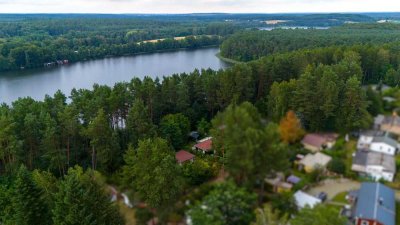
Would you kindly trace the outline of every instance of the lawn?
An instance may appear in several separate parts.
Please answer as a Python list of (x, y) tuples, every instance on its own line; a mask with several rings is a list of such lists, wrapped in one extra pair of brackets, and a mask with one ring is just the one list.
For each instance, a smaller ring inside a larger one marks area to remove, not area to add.
[(343, 203), (347, 203), (346, 196), (348, 192), (346, 191), (344, 192), (342, 192), (336, 195), (332, 200), (334, 202)]

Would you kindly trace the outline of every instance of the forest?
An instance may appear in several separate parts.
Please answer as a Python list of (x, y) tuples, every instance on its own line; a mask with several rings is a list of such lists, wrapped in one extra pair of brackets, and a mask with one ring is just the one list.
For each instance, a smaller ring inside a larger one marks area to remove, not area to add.
[[(274, 171), (287, 169), (297, 153), (289, 145), (299, 137), (286, 137), (281, 122), (290, 118), (287, 111), (294, 110), (298, 121), (306, 131), (333, 131), (343, 134), (369, 126), (374, 116), (383, 110), (379, 94), (363, 89), (362, 85), (384, 83), (394, 87), (400, 83), (400, 59), (399, 42), (384, 44), (360, 44), (348, 46), (334, 46), (272, 54), (248, 63), (240, 63), (228, 69), (219, 71), (205, 70), (173, 75), (162, 79), (135, 78), (128, 82), (117, 83), (113, 87), (94, 85), (92, 90), (81, 89), (66, 93), (57, 92), (54, 96), (46, 96), (44, 101), (36, 101), (28, 97), (0, 107), (0, 224), (94, 224), (124, 224), (114, 204), (110, 203), (104, 191), (105, 184), (112, 184), (124, 189), (134, 190), (131, 196), (137, 202), (146, 204), (146, 208), (137, 210), (136, 219), (144, 224), (155, 215), (162, 225), (170, 221), (177, 222), (189, 214), (194, 225), (217, 224), (262, 224), (265, 214), (254, 210), (258, 206), (278, 220), (289, 220), (294, 225), (319, 224), (343, 224), (342, 218), (335, 216), (337, 212), (331, 208), (321, 206), (296, 212), (291, 199), (285, 195), (270, 195), (260, 180)], [(198, 154), (195, 163), (179, 166), (175, 160), (175, 152), (184, 149), (189, 149), (194, 141), (187, 135), (194, 130), (198, 131), (202, 137), (212, 136), (216, 157)], [(213, 185), (213, 180), (220, 175), (221, 170), (229, 181)], [(325, 215), (310, 223), (309, 218), (316, 214)], [(209, 205), (210, 209), (204, 210), (203, 204)], [(272, 203), (263, 207), (266, 202)]]
[(221, 48), (221, 55), (228, 58), (240, 61), (249, 61), (253, 60), (276, 53), (287, 52), (296, 50), (322, 47), (326, 47), (334, 45), (374, 44), (383, 44), (385, 43), (399, 41), (399, 32), (400, 25), (392, 23), (379, 24), (375, 23), (361, 23), (359, 24), (346, 24), (342, 26), (333, 27), (327, 30), (309, 29), (275, 29), (271, 31), (246, 31), (238, 32), (231, 36), (222, 43)]
[[(129, 55), (186, 48), (190, 49), (209, 46), (217, 46), (225, 39), (236, 32), (268, 26), (265, 21), (270, 20), (287, 20), (283, 25), (294, 26), (339, 26), (349, 21), (358, 22), (373, 22), (377, 19), (372, 15), (356, 14), (206, 14), (164, 15), (137, 15), (133, 14), (117, 15), (53, 14), (24, 14), (20, 15), (4, 14), (0, 16), (0, 71), (7, 71), (43, 67), (45, 63), (49, 63), (66, 60), (71, 63), (86, 60), (115, 56)], [(291, 32), (274, 31), (265, 37), (262, 32), (248, 32), (240, 33), (227, 40), (222, 47), (223, 57), (246, 61), (271, 53), (308, 47), (318, 40), (323, 42), (314, 44), (319, 47), (344, 43), (354, 44), (358, 41), (365, 42), (371, 43), (375, 42), (392, 41), (397, 34), (395, 27), (384, 37), (376, 38), (382, 33), (371, 31), (365, 31), (351, 38), (347, 36), (352, 32), (344, 29), (340, 37), (332, 35), (338, 32), (334, 30), (324, 35), (319, 32), (309, 34), (305, 31), (295, 36), (299, 38), (294, 40)], [(279, 47), (276, 49), (270, 45), (272, 41), (277, 41)], [(387, 14), (375, 16), (385, 16), (389, 19), (395, 15)], [(294, 46), (283, 47), (289, 42), (294, 43)], [(165, 39), (164, 41), (152, 41), (150, 40)], [(175, 37), (185, 37), (176, 41)], [(343, 38), (341, 42), (334, 41)], [(236, 52), (238, 47), (241, 52)], [(279, 40), (278, 36), (283, 39)]]
[[(42, 67), (47, 63), (55, 62), (59, 60), (67, 60), (71, 63), (79, 61), (108, 57), (128, 55), (185, 48), (191, 49), (209, 46), (216, 46), (220, 44), (223, 37), (234, 32), (240, 28), (236, 25), (228, 22), (212, 22), (191, 20), (187, 22), (183, 21), (154, 20), (143, 18), (122, 17), (104, 19), (104, 17), (87, 17), (77, 16), (69, 18), (47, 17), (40, 16), (31, 18), (32, 15), (25, 19), (17, 17), (19, 19), (0, 17), (0, 71), (35, 68)], [(180, 39), (173, 39), (180, 36)], [(159, 41), (156, 39), (165, 39)]]

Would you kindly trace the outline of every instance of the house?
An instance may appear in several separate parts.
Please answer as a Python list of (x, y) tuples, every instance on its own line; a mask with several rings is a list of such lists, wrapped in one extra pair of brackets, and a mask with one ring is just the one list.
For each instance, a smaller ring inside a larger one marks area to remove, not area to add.
[(395, 155), (397, 151), (399, 144), (396, 140), (391, 137), (390, 136), (388, 132), (381, 131), (377, 130), (370, 130), (372, 131), (367, 131), (361, 132), (360, 136), (357, 143), (357, 149), (364, 150), (368, 150), (376, 152), (381, 153), (392, 155)]
[(322, 153), (318, 152), (314, 154), (308, 154), (298, 162), (299, 166), (299, 170), (300, 170), (304, 169), (307, 173), (311, 173), (315, 168), (320, 168), (324, 169), (332, 159), (331, 157)]
[(366, 150), (358, 150), (353, 157), (352, 170), (359, 173), (360, 175), (364, 175), (376, 180), (380, 180), (381, 179), (392, 182), (394, 178), (396, 171), (396, 167), (395, 160), (394, 156), (382, 153), (375, 152)]
[(391, 155), (395, 155), (397, 151), (398, 147), (398, 142), (391, 138), (387, 135), (380, 137), (374, 137), (374, 138), (370, 146), (370, 150), (373, 151), (377, 152)]
[(300, 210), (307, 206), (311, 208), (312, 208), (318, 204), (322, 203), (322, 200), (318, 198), (308, 194), (304, 192), (299, 190), (294, 195), (294, 197), (295, 203), (298, 209)]
[(277, 173), (276, 176), (268, 178), (269, 177), (265, 178), (265, 182), (272, 186), (274, 192), (280, 193), (292, 190), (293, 184), (286, 182), (285, 183), (284, 174), (282, 173)]
[(352, 218), (355, 225), (395, 225), (396, 212), (395, 193), (392, 189), (382, 184), (378, 183), (370, 183), (366, 182), (361, 184), (361, 188), (358, 191), (356, 200), (354, 206)]
[(184, 150), (180, 150), (180, 151), (176, 153), (175, 157), (178, 164), (182, 165), (184, 163), (189, 162), (193, 162), (195, 158), (195, 155), (192, 154)]
[(305, 135), (305, 136), (301, 142), (305, 148), (313, 152), (321, 151), (321, 150), (325, 149), (329, 149), (333, 147), (338, 137), (338, 134), (332, 133), (312, 133)]
[(195, 150), (202, 152), (203, 154), (210, 153), (214, 153), (212, 147), (212, 137), (208, 137), (198, 141), (199, 142), (195, 145), (194, 145), (192, 149)]
[(398, 135), (400, 135), (400, 117), (394, 111), (393, 115), (389, 116), (378, 115), (374, 120), (374, 126), (379, 129), (383, 131), (389, 132)]
[(370, 146), (375, 136), (376, 137), (381, 137), (385, 135), (385, 132), (380, 130), (365, 130), (367, 131), (362, 131), (360, 132), (357, 144), (357, 149), (369, 149)]

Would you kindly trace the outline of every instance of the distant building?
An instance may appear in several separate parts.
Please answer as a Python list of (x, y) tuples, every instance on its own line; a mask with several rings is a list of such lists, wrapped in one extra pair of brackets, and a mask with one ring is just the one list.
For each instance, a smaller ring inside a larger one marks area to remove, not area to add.
[(193, 162), (195, 158), (195, 155), (192, 154), (184, 150), (180, 150), (180, 151), (176, 153), (175, 157), (177, 162), (179, 163), (177, 164), (182, 164), (188, 162)]
[(378, 115), (374, 120), (374, 125), (376, 129), (380, 129), (380, 130), (392, 133), (398, 135), (400, 135), (400, 117), (396, 114), (398, 113), (392, 113), (394, 114), (390, 116)]
[(378, 183), (362, 183), (361, 187), (357, 193), (353, 206), (351, 219), (352, 219), (355, 225), (395, 225), (396, 212), (395, 193), (392, 189), (382, 184)]
[(358, 150), (353, 157), (352, 170), (359, 173), (361, 175), (367, 176), (375, 180), (379, 180), (382, 179), (391, 182), (393, 181), (396, 171), (396, 165), (394, 156), (382, 153), (375, 152), (366, 150)]
[(294, 195), (294, 197), (295, 203), (298, 209), (300, 210), (307, 206), (311, 208), (315, 207), (318, 204), (322, 203), (322, 200), (318, 198), (308, 194), (304, 192), (299, 190)]
[(198, 141), (199, 142), (195, 145), (194, 145), (192, 149), (195, 150), (202, 152), (203, 154), (210, 153), (214, 153), (214, 152), (212, 148), (212, 137), (208, 137)]
[(305, 136), (301, 142), (305, 148), (313, 152), (317, 152), (322, 150), (325, 149), (329, 149), (333, 147), (338, 137), (338, 134), (332, 133), (312, 133), (305, 135)]
[(328, 164), (332, 159), (331, 157), (322, 153), (318, 152), (314, 154), (308, 154), (298, 162), (299, 166), (299, 170), (300, 170), (304, 169), (307, 173), (311, 173), (314, 169), (318, 168), (325, 169)]

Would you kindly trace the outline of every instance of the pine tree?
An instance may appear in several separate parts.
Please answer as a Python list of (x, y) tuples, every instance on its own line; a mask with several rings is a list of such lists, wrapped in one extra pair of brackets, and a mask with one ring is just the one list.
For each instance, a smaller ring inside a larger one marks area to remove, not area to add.
[(124, 223), (115, 206), (110, 201), (108, 196), (96, 181), (93, 171), (89, 171), (83, 172), (82, 168), (78, 167), (68, 169), (68, 173), (60, 183), (58, 192), (54, 196), (54, 208), (52, 212), (53, 225), (123, 225)]
[(33, 180), (32, 175), (25, 167), (26, 166), (21, 166), (17, 174), (15, 182), (13, 188), (12, 199), (12, 203), (14, 211), (13, 221), (19, 225), (43, 225), (50, 224), (48, 207), (43, 199), (42, 190), (37, 186)]

